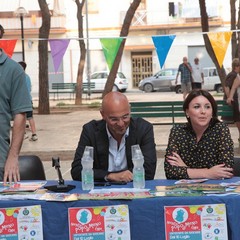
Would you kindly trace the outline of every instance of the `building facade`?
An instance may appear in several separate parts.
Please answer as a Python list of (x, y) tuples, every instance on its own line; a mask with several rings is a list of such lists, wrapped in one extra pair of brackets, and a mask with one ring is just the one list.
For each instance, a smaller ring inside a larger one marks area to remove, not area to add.
[[(132, 22), (120, 65), (118, 70), (125, 74), (129, 80), (129, 89), (137, 87), (140, 80), (155, 73), (160, 70), (160, 65), (158, 59), (152, 40), (152, 36), (169, 35), (177, 35), (168, 54), (163, 68), (176, 67), (182, 62), (183, 56), (188, 56), (190, 63), (197, 55), (199, 58), (203, 67), (212, 67), (213, 63), (206, 52), (202, 34), (200, 13), (198, 0), (163, 0), (159, 1), (153, 0), (142, 0)], [(25, 59), (28, 65), (27, 72), (30, 76), (32, 80), (32, 93), (34, 98), (38, 98), (38, 91), (39, 87), (38, 78), (38, 34), (41, 23), (41, 14), (37, 0), (30, 1), (28, 0), (1, 0), (0, 19), (0, 24), (4, 26), (5, 30), (4, 38), (9, 39), (18, 39), (13, 58), (17, 61), (21, 60), (22, 55), (21, 34), (20, 19), (14, 15), (14, 11), (21, 5), (28, 11), (28, 15), (24, 17), (24, 35)], [(91, 72), (107, 70), (107, 65), (103, 53), (99, 38), (119, 37), (124, 18), (132, 0), (88, 0), (88, 6), (84, 10), (84, 25), (85, 27), (84, 37), (88, 29), (89, 42), (90, 70)], [(50, 39), (70, 39), (70, 43), (65, 54), (61, 65), (57, 73), (54, 70), (49, 47), (49, 87), (52, 82), (76, 82), (78, 64), (80, 56), (77, 28), (78, 24), (76, 15), (77, 11), (76, 5), (74, 1), (62, 0), (48, 0), (49, 8), (52, 15), (51, 20), (51, 28)], [(214, 1), (206, 0), (210, 31), (230, 31), (230, 3), (224, 0)], [(224, 64), (227, 68), (231, 66), (230, 46), (224, 60)]]

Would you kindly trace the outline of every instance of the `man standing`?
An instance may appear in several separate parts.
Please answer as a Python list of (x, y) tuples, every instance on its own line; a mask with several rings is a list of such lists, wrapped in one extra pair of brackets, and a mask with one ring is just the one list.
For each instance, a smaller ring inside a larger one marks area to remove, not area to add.
[[(36, 128), (35, 121), (33, 117), (33, 111), (29, 111), (31, 112), (26, 112), (26, 116), (28, 121), (29, 122), (32, 134), (31, 139), (30, 137), (30, 141), (37, 141), (38, 139), (36, 132)], [(32, 102), (31, 90), (32, 88), (31, 84), (31, 80), (28, 74), (25, 72), (26, 81), (27, 86), (29, 93), (31, 101)], [(19, 61), (21, 62), (17, 62), (23, 67), (24, 71), (27, 71), (26, 70), (27, 64), (23, 61)]]
[(200, 89), (202, 88), (202, 84), (204, 84), (204, 77), (203, 70), (200, 64), (199, 63), (199, 59), (196, 57), (194, 60), (194, 64), (192, 66), (192, 89)]
[[(25, 79), (25, 73), (20, 65), (16, 62), (11, 59), (4, 53), (3, 49), (0, 48), (0, 116), (0, 181), (6, 182), (19, 181), (20, 177), (18, 164), (18, 160), (19, 154), (22, 144), (25, 131), (26, 117), (26, 112), (32, 110), (31, 102), (28, 91)], [(0, 24), (0, 38), (2, 38), (4, 31), (3, 27)], [(10, 139), (11, 120), (13, 120), (13, 124), (11, 140)]]
[(156, 153), (154, 138), (153, 128), (152, 124), (141, 118), (132, 118), (130, 115), (130, 105), (125, 95), (118, 92), (111, 92), (104, 96), (102, 103), (102, 107), (100, 112), (102, 116), (102, 120), (92, 120), (84, 125), (72, 165), (71, 173), (73, 180), (81, 180), (81, 174), (82, 166), (81, 159), (86, 146), (90, 146), (94, 147), (94, 164), (93, 162), (94, 177), (94, 181), (129, 182), (133, 180), (133, 173), (132, 175), (133, 166), (131, 150), (131, 145), (139, 144), (144, 157), (145, 180), (150, 180), (154, 179), (157, 158)]
[(187, 57), (183, 57), (183, 63), (179, 65), (178, 72), (176, 78), (175, 84), (177, 85), (177, 80), (180, 72), (181, 74), (181, 88), (183, 95), (183, 97), (184, 101), (187, 95), (191, 90), (191, 75), (192, 69), (190, 63), (188, 61)]

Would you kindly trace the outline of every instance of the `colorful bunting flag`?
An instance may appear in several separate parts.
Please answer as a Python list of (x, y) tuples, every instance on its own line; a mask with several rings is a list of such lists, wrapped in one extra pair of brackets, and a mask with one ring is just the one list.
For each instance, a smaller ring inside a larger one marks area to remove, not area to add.
[(233, 32), (212, 32), (207, 34), (211, 43), (213, 49), (218, 62), (219, 66), (222, 67), (223, 62), (228, 46), (229, 43), (231, 39), (232, 33)]
[(108, 66), (109, 70), (110, 71), (112, 67), (117, 54), (121, 43), (123, 39), (121, 38), (103, 38), (105, 39), (100, 39), (100, 40), (103, 50), (104, 55)]
[(170, 35), (168, 36), (152, 36), (152, 39), (157, 53), (161, 69), (164, 64), (169, 51), (172, 44), (176, 36), (177, 35)]
[(57, 39), (53, 40), (49, 40), (49, 42), (51, 50), (51, 54), (53, 61), (55, 72), (57, 72), (60, 65), (62, 61), (64, 55), (69, 44), (70, 40), (68, 39)]
[(0, 39), (0, 48), (2, 48), (7, 55), (11, 58), (14, 51), (17, 40), (17, 39), (10, 40)]

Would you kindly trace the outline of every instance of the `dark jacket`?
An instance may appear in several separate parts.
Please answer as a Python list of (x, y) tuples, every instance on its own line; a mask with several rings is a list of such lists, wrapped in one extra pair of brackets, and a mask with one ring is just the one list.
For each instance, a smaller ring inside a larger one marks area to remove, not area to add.
[[(109, 145), (108, 137), (106, 129), (106, 122), (103, 120), (95, 121), (97, 120), (93, 120), (88, 123), (84, 125), (77, 148), (75, 154), (74, 161), (72, 162), (72, 166), (71, 173), (73, 180), (81, 180), (81, 172), (82, 168), (81, 159), (86, 145), (87, 146), (94, 146), (94, 161), (93, 165), (94, 175), (94, 180), (102, 181), (108, 173), (108, 167)], [(156, 157), (156, 153), (153, 130), (152, 124), (146, 121), (141, 118), (131, 118), (129, 128), (129, 135), (126, 139), (126, 156), (127, 160), (128, 170), (132, 171), (133, 167), (131, 152), (131, 145), (139, 144), (140, 147), (144, 156), (145, 179), (148, 180), (154, 179), (157, 158)]]

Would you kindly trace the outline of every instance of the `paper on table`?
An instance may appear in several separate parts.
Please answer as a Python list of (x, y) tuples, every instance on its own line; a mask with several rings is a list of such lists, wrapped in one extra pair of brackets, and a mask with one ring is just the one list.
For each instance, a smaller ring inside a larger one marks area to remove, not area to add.
[(176, 181), (175, 184), (182, 184), (197, 183), (201, 183), (206, 181), (209, 179), (183, 179)]
[(25, 181), (21, 182), (20, 180), (20, 182), (9, 184), (3, 184), (3, 182), (0, 182), (0, 193), (5, 194), (11, 194), (21, 192), (33, 192), (39, 189), (47, 183), (47, 181)]
[(222, 186), (229, 187), (240, 186), (240, 181), (236, 181), (238, 182), (233, 182), (229, 183), (223, 182), (219, 184)]
[(90, 193), (92, 194), (97, 193), (103, 193), (118, 192), (130, 192), (134, 193), (141, 192), (145, 192), (150, 191), (150, 189), (146, 189), (130, 188), (106, 188), (108, 189), (104, 188), (100, 188), (102, 189), (94, 189), (89, 192)]

